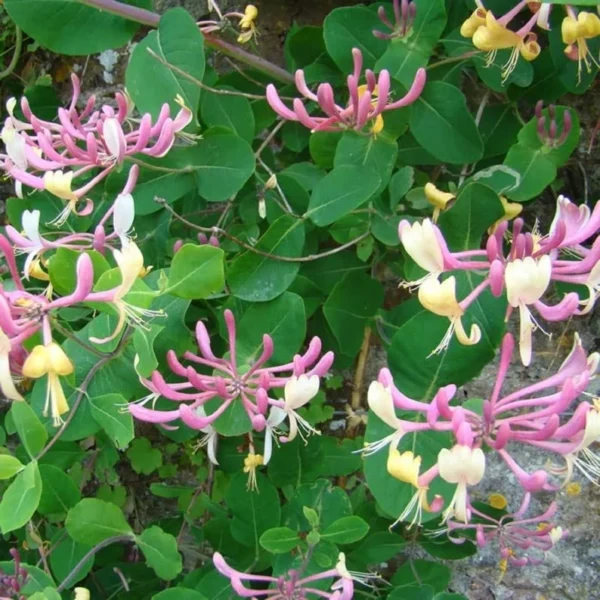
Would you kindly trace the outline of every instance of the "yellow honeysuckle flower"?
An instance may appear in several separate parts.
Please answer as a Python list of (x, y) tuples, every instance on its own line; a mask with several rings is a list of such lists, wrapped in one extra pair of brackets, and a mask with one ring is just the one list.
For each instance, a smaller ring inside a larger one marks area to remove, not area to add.
[(397, 448), (390, 447), (387, 463), (387, 470), (393, 477), (399, 480), (412, 485), (413, 487), (418, 488), (418, 478), (422, 460), (420, 456), (415, 456), (412, 451), (408, 451), (401, 453)]
[(52, 342), (46, 345), (39, 345), (35, 347), (25, 361), (22, 370), (24, 376), (33, 379), (38, 379), (47, 374), (48, 380), (46, 399), (43, 413), (46, 417), (50, 411), (55, 426), (61, 425), (62, 421), (61, 415), (67, 412), (69, 408), (59, 377), (71, 375), (74, 370), (73, 364), (66, 354), (58, 344)]
[(255, 21), (258, 15), (258, 10), (256, 6), (252, 5), (247, 5), (244, 11), (244, 16), (240, 19), (239, 26), (242, 31), (238, 37), (238, 43), (247, 43), (254, 37), (256, 37), (257, 31)]
[(502, 76), (503, 82), (508, 78), (516, 66), (520, 55), (527, 61), (533, 61), (541, 53), (541, 48), (537, 41), (537, 36), (529, 31), (523, 34), (512, 31), (498, 21), (489, 10), (486, 15), (486, 23), (478, 28), (473, 35), (473, 44), (477, 48), (488, 53), (486, 63), (487, 67), (494, 61), (498, 50), (507, 49), (513, 49), (509, 59), (503, 67)]
[(250, 452), (244, 460), (244, 465), (243, 472), (248, 474), (248, 489), (253, 491), (258, 490), (258, 486), (256, 474), (258, 467), (264, 465), (264, 456)]
[(58, 170), (56, 171), (47, 171), (43, 176), (45, 190), (62, 199), (72, 202), (77, 202), (78, 198), (73, 192), (71, 188), (73, 176), (73, 172), (65, 172)]
[(449, 203), (456, 198), (456, 195), (448, 192), (444, 192), (436, 187), (433, 183), (429, 182), (424, 187), (425, 198), (434, 206), (433, 222), (436, 222), (441, 212), (446, 209)]
[(504, 209), (504, 215), (499, 219), (488, 229), (488, 233), (492, 235), (496, 229), (502, 222), (506, 221), (510, 221), (517, 217), (521, 213), (523, 209), (523, 205), (520, 203), (512, 203), (507, 200), (505, 196), (500, 196), (500, 200)]
[(593, 65), (600, 69), (600, 64), (590, 51), (586, 40), (594, 38), (600, 35), (600, 18), (596, 15), (592, 13), (582, 11), (575, 17), (573, 13), (564, 18), (561, 27), (561, 32), (563, 41), (566, 45), (564, 52), (569, 58), (578, 62), (578, 79), (581, 79), (582, 64), (585, 64), (586, 70), (590, 74)]
[(460, 33), (463, 37), (472, 38), (474, 34), (480, 26), (485, 26), (486, 22), (486, 16), (488, 11), (483, 8), (477, 8), (464, 22), (461, 27)]

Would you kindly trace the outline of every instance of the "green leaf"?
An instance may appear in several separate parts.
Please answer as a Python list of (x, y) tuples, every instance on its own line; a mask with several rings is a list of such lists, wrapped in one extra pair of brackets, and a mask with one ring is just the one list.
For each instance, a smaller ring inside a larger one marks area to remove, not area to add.
[(41, 479), (43, 486), (42, 492), (37, 510), (40, 514), (45, 515), (59, 514), (66, 515), (67, 512), (80, 501), (81, 497), (80, 491), (71, 478), (63, 470), (51, 465), (44, 464), (39, 467)]
[(388, 596), (388, 600), (434, 600), (435, 591), (433, 587), (429, 585), (422, 585), (414, 584), (393, 589)]
[(233, 516), (231, 523), (231, 533), (238, 542), (250, 548), (254, 548), (255, 554), (258, 558), (260, 547), (260, 538), (266, 530), (280, 526), (280, 509), (279, 498), (277, 490), (263, 474), (257, 473), (258, 490), (249, 490), (247, 484), (247, 476), (241, 473), (233, 477), (225, 495), (225, 501)]
[(349, 556), (352, 560), (364, 565), (377, 564), (387, 561), (399, 554), (408, 542), (398, 535), (388, 531), (379, 531), (369, 535)]
[(504, 161), (504, 165), (516, 171), (521, 177), (519, 184), (514, 188), (506, 191), (506, 196), (511, 200), (523, 202), (537, 197), (557, 177), (557, 170), (555, 164), (539, 150), (520, 144), (516, 144), (509, 151)]
[[(25, 402), (13, 402), (11, 408), (10, 413), (18, 435), (29, 455), (33, 458), (40, 452), (45, 445), (48, 438), (48, 433), (33, 410), (30, 405)], [(47, 381), (43, 381), (45, 386)]]
[(481, 120), (479, 124), (479, 129), (484, 145), (484, 158), (504, 155), (517, 140), (517, 136), (520, 130), (520, 123), (511, 105), (494, 105), (486, 107), (483, 112)]
[(471, 182), (462, 187), (455, 202), (449, 210), (443, 212), (439, 219), (439, 225), (443, 232), (446, 241), (451, 251), (462, 251), (480, 248), (482, 238), (488, 228), (504, 216), (504, 209), (497, 193), (490, 188), (480, 183)]
[(416, 585), (429, 585), (434, 588), (435, 592), (441, 592), (445, 590), (450, 582), (451, 578), (451, 571), (447, 566), (437, 563), (420, 559), (410, 559), (410, 561), (402, 565), (396, 572), (391, 580), (392, 584), (399, 587), (408, 587)]
[(0, 457), (0, 480), (4, 480), (9, 479), (21, 471), (25, 468), (24, 466), (17, 458), (7, 454), (2, 454)]
[[(50, 541), (52, 549), (49, 560), (51, 569), (53, 574), (59, 582), (63, 581), (87, 554), (91, 548), (89, 545), (76, 542), (61, 529), (56, 532)], [(69, 587), (72, 587), (85, 578), (94, 565), (95, 557), (91, 556), (70, 580)]]
[(353, 48), (358, 48), (362, 53), (365, 68), (373, 68), (377, 60), (385, 51), (388, 45), (387, 41), (379, 39), (372, 35), (372, 29), (380, 29), (382, 25), (376, 13), (362, 6), (348, 7), (334, 9), (325, 19), (323, 34), (327, 51), (343, 73), (351, 73), (353, 69), (353, 63), (352, 52)]
[(338, 342), (343, 353), (349, 356), (354, 356), (359, 351), (368, 320), (374, 316), (383, 303), (384, 295), (383, 285), (363, 273), (350, 273), (335, 286), (323, 307), (323, 311), (328, 323)]
[(410, 123), (411, 133), (424, 149), (440, 160), (452, 164), (460, 164), (478, 161), (483, 155), (483, 143), (474, 120), (467, 107), (465, 97), (459, 89), (447, 83), (439, 82), (428, 82), (423, 92), (411, 108)]
[[(52, 286), (57, 294), (64, 295), (71, 294), (75, 289), (77, 281), (76, 266), (77, 261), (81, 253), (70, 249), (59, 247), (50, 260), (48, 266), (48, 272)], [(94, 283), (96, 283), (103, 273), (110, 269), (110, 265), (104, 256), (95, 250), (90, 250), (85, 253), (90, 257), (93, 266), (94, 276)]]
[(132, 441), (131, 447), (127, 450), (127, 458), (130, 460), (133, 470), (137, 473), (148, 475), (159, 468), (163, 462), (162, 455), (159, 449), (153, 448), (147, 438), (139, 437)]
[(94, 419), (102, 428), (118, 449), (125, 449), (134, 438), (133, 416), (126, 409), (127, 402), (122, 395), (114, 393), (89, 398), (91, 413)]
[(182, 559), (177, 547), (177, 539), (172, 535), (164, 532), (160, 527), (153, 526), (144, 530), (141, 535), (136, 536), (136, 543), (143, 553), (147, 563), (156, 573), (161, 579), (169, 581), (175, 578), (183, 570)]
[(335, 168), (324, 178), (318, 182), (312, 193), (308, 210), (305, 215), (310, 218), (317, 225), (321, 227), (329, 225), (369, 200), (375, 194), (381, 183), (380, 177), (370, 167), (345, 165)]
[(239, 96), (223, 95), (211, 92), (206, 92), (202, 98), (201, 107), (201, 113), (202, 119), (209, 127), (216, 126), (226, 127), (230, 129), (241, 138), (251, 144), (254, 138), (255, 128), (255, 121), (253, 112), (250, 103), (246, 98)]
[(31, 519), (39, 504), (42, 491), (42, 482), (37, 462), (32, 461), (19, 473), (3, 494), (0, 504), (0, 530), (3, 535), (22, 527)]
[[(98, 53), (108, 49), (124, 46), (133, 36), (139, 27), (138, 23), (107, 12), (81, 4), (72, 0), (5, 0), (4, 5), (11, 19), (28, 35), (45, 47), (56, 53), (76, 56)], [(151, 9), (151, 2), (148, 0), (124, 0), (125, 4)]]
[(202, 245), (185, 244), (175, 255), (169, 271), (168, 286), (164, 293), (169, 293), (184, 299), (205, 299), (222, 290), (225, 282), (224, 275), (224, 251), (208, 244)]
[(176, 96), (180, 95), (185, 104), (192, 112), (195, 123), (200, 100), (200, 87), (160, 62), (150, 54), (149, 49), (165, 61), (201, 81), (205, 70), (204, 47), (204, 39), (195, 22), (188, 12), (179, 7), (166, 12), (160, 19), (158, 30), (152, 31), (135, 47), (126, 71), (126, 81), (127, 89), (141, 113), (150, 113), (156, 120), (164, 103), (169, 104), (172, 117), (182, 108), (176, 103)]
[(403, 199), (413, 186), (415, 177), (415, 172), (414, 167), (406, 166), (401, 168), (393, 175), (389, 184), (390, 207), (391, 211), (395, 210), (401, 200)]
[(271, 360), (273, 364), (284, 364), (298, 352), (306, 336), (306, 319), (303, 300), (297, 295), (289, 292), (284, 292), (281, 296), (269, 302), (253, 304), (246, 310), (238, 323), (238, 334), (237, 338), (238, 358), (250, 364), (258, 359), (262, 351), (263, 335), (268, 334), (273, 339), (274, 350)]
[(85, 498), (69, 511), (65, 524), (65, 528), (73, 540), (82, 544), (95, 545), (110, 537), (126, 535), (134, 537), (132, 531), (121, 510), (115, 504), (92, 498)]
[(58, 592), (55, 587), (46, 587), (43, 591), (34, 593), (33, 595), (29, 596), (30, 600), (61, 600), (61, 596)]
[(259, 541), (261, 546), (266, 550), (274, 554), (286, 553), (294, 549), (301, 541), (296, 532), (287, 527), (278, 527), (269, 529), (262, 534)]
[(309, 144), (309, 148), (311, 157), (317, 166), (324, 169), (331, 169), (333, 166), (336, 148), (342, 136), (342, 132), (318, 132), (311, 133)]
[(380, 184), (375, 193), (380, 194), (387, 186), (397, 159), (398, 150), (397, 143), (389, 141), (382, 137), (360, 135), (353, 131), (346, 131), (337, 146), (334, 161), (334, 167), (337, 168), (345, 165), (371, 168), (380, 177)]
[[(300, 263), (280, 261), (263, 256), (250, 251), (246, 251), (235, 258), (229, 267), (227, 279), (231, 292), (234, 296), (243, 300), (254, 302), (264, 302), (274, 299), (286, 290), (294, 280), (300, 267)], [(292, 257), (300, 257), (303, 249), (305, 238), (305, 227), (303, 221), (288, 215), (283, 215), (274, 222), (258, 241), (254, 248), (263, 252), (279, 256)]]
[(360, 540), (366, 536), (369, 530), (369, 525), (361, 518), (357, 516), (349, 516), (338, 519), (323, 531), (321, 533), (321, 539), (338, 544), (348, 544), (356, 542)]
[(154, 343), (158, 335), (165, 329), (164, 325), (154, 323), (147, 329), (138, 328), (134, 331), (133, 338), (133, 342), (136, 354), (140, 361), (135, 366), (137, 372), (144, 377), (149, 377), (153, 371), (158, 367), (158, 362), (154, 348)]
[(469, 600), (464, 594), (455, 593), (442, 592), (435, 595), (434, 600)]
[[(418, 68), (425, 67), (446, 25), (446, 12), (444, 0), (413, 0), (413, 4), (416, 9), (415, 20), (408, 35), (389, 43), (385, 53), (376, 64), (376, 70), (387, 69), (393, 78), (399, 81), (406, 87), (410, 87)], [(378, 29), (382, 27), (380, 22)]]
[(196, 175), (198, 193), (209, 202), (218, 202), (227, 200), (239, 191), (254, 172), (255, 168), (255, 158), (251, 147), (246, 141), (222, 128), (212, 128), (206, 132), (196, 146), (188, 149), (188, 153), (193, 163), (192, 167)]

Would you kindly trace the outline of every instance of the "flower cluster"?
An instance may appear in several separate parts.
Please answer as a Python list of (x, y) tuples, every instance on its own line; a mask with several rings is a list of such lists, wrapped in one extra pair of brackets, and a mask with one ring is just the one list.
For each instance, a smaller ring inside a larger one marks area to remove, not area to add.
[[(509, 368), (515, 345), (511, 334), (507, 334), (503, 340), (497, 376), (492, 391), (482, 404), (481, 412), (450, 403), (456, 392), (456, 385), (442, 387), (429, 403), (410, 399), (397, 389), (388, 370), (384, 368), (369, 388), (368, 401), (371, 411), (393, 430), (391, 434), (366, 445), (363, 451), (367, 456), (388, 447), (387, 470), (391, 476), (414, 487), (416, 492), (396, 522), (412, 519), (410, 525), (421, 522), (423, 511), (436, 512), (444, 508), (443, 522), (450, 533), (470, 527), (477, 530), (480, 546), (503, 530), (503, 539), (507, 543), (527, 536), (517, 522), (525, 513), (532, 493), (559, 489), (550, 480), (550, 475), (561, 474), (564, 485), (569, 481), (575, 468), (596, 483), (600, 477), (600, 460), (589, 447), (600, 438), (600, 402), (581, 402), (575, 408), (575, 401), (585, 390), (598, 369), (600, 358), (598, 353), (587, 356), (576, 334), (572, 350), (556, 373), (546, 379), (503, 396), (502, 387)], [(473, 515), (482, 516), (472, 506), (469, 496), (469, 488), (478, 484), (485, 476), (486, 458), (484, 450), (496, 453), (504, 462), (524, 491), (523, 505), (518, 512), (490, 525), (472, 524)], [(451, 432), (455, 445), (440, 451), (435, 464), (421, 474), (421, 458), (410, 451), (401, 452), (397, 449), (405, 435), (418, 431)], [(529, 473), (515, 460), (510, 451), (517, 444), (525, 444), (560, 457), (562, 464)], [(446, 507), (440, 495), (428, 499), (429, 487), (436, 478), (457, 486), (454, 495)], [(537, 538), (530, 540), (532, 546), (545, 550), (552, 536), (552, 528), (546, 528)], [(525, 540), (516, 544), (521, 548), (527, 548)], [(403, 411), (404, 418), (397, 417), (396, 409)], [(547, 514), (537, 520), (544, 521), (552, 515)], [(520, 524), (533, 523), (537, 519), (530, 519)]]
[(258, 35), (258, 31), (255, 22), (258, 16), (258, 10), (256, 6), (250, 4), (246, 6), (243, 13), (232, 11), (223, 13), (215, 0), (209, 0), (208, 5), (208, 9), (216, 13), (218, 20), (213, 19), (209, 20), (203, 20), (196, 22), (203, 34), (209, 34), (226, 30), (230, 27), (230, 19), (238, 19), (239, 32), (237, 40), (241, 44), (248, 43), (252, 38), (256, 39)]
[[(159, 314), (129, 304), (125, 298), (144, 269), (142, 254), (134, 242), (130, 240), (127, 234), (133, 223), (133, 198), (127, 193), (119, 196), (112, 209), (114, 232), (104, 236), (102, 226), (96, 237), (85, 234), (68, 235), (58, 242), (47, 242), (39, 232), (40, 211), (23, 211), (24, 236), (10, 226), (5, 227), (7, 234), (14, 243), (15, 248), (6, 237), (0, 234), (0, 248), (13, 284), (11, 288), (0, 285), (0, 389), (7, 398), (18, 401), (23, 400), (15, 382), (22, 377), (34, 379), (47, 377), (47, 388), (44, 415), (52, 417), (55, 427), (62, 423), (62, 415), (70, 409), (60, 379), (74, 373), (74, 364), (53, 337), (54, 312), (59, 309), (76, 305), (83, 302), (103, 302), (111, 304), (119, 318), (114, 332), (105, 339), (90, 338), (92, 342), (101, 344), (115, 338), (124, 328), (126, 321), (141, 326), (143, 317)], [(106, 249), (105, 242), (119, 238), (121, 248), (112, 248), (112, 253), (121, 275), (121, 282), (109, 290), (93, 292), (94, 272), (91, 256), (83, 252), (76, 261), (76, 288), (67, 296), (55, 297), (51, 285), (41, 292), (35, 293), (26, 288), (17, 266), (15, 250), (27, 253), (24, 270), (25, 279), (31, 276), (48, 281), (50, 276), (42, 269), (38, 256), (50, 249), (64, 247), (84, 250), (86, 245)], [(28, 354), (24, 343), (40, 331), (43, 343), (36, 346)]]
[(390, 30), (390, 33), (382, 32), (378, 30), (373, 30), (373, 35), (380, 39), (386, 40), (398, 38), (403, 38), (407, 36), (411, 30), (416, 16), (416, 12), (417, 8), (414, 2), (407, 0), (393, 0), (394, 23), (391, 22), (387, 16), (385, 6), (380, 6), (377, 13), (382, 24)]
[[(140, 378), (141, 382), (151, 393), (140, 401), (130, 404), (129, 411), (138, 419), (173, 428), (169, 423), (179, 420), (191, 428), (206, 433), (201, 445), (207, 444), (209, 459), (216, 464), (216, 450), (217, 436), (212, 424), (235, 402), (241, 402), (254, 430), (265, 433), (264, 457), (251, 453), (247, 467), (250, 475), (257, 466), (269, 463), (274, 439), (284, 443), (292, 440), (298, 435), (317, 433), (310, 424), (298, 414), (297, 410), (310, 401), (319, 391), (320, 380), (333, 364), (333, 353), (329, 352), (320, 357), (322, 343), (318, 337), (313, 338), (304, 354), (295, 356), (291, 362), (276, 366), (266, 366), (275, 351), (272, 339), (267, 333), (263, 337), (263, 351), (250, 367), (238, 363), (235, 320), (232, 311), (225, 310), (224, 317), (229, 339), (229, 350), (227, 358), (218, 358), (212, 351), (209, 334), (203, 322), (197, 321), (196, 338), (200, 354), (185, 352), (184, 359), (206, 372), (199, 372), (192, 365), (184, 366), (172, 350), (167, 355), (168, 364), (173, 373), (186, 380), (178, 383), (167, 383), (159, 371), (154, 371), (149, 379)], [(161, 411), (144, 407), (149, 402), (153, 403), (161, 396), (179, 404), (175, 410)], [(209, 414), (205, 404), (215, 398), (221, 404)], [(273, 398), (269, 394), (277, 388), (284, 388), (284, 399)], [(284, 433), (278, 429), (287, 419), (289, 432)]]
[(556, 148), (561, 146), (567, 140), (572, 128), (572, 119), (570, 111), (566, 110), (563, 116), (563, 125), (562, 130), (559, 135), (558, 129), (558, 125), (555, 117), (556, 113), (554, 104), (549, 105), (548, 110), (550, 121), (548, 125), (546, 123), (546, 118), (543, 114), (543, 101), (541, 100), (536, 104), (535, 111), (535, 115), (537, 123), (537, 135), (541, 143), (549, 148)]
[(9, 551), (14, 561), (14, 573), (9, 575), (0, 570), (0, 597), (2, 598), (18, 600), (25, 600), (26, 596), (21, 593), (29, 578), (27, 571), (21, 567), (21, 558), (18, 550), (11, 548)]
[(424, 69), (419, 69), (408, 93), (399, 100), (391, 101), (391, 80), (389, 72), (384, 69), (376, 76), (369, 68), (365, 72), (365, 84), (360, 84), (363, 60), (361, 51), (355, 47), (352, 51), (354, 63), (353, 73), (347, 79), (349, 101), (346, 107), (336, 104), (332, 86), (328, 83), (323, 83), (318, 86), (316, 93), (312, 92), (306, 84), (304, 73), (301, 69), (295, 72), (296, 87), (305, 99), (317, 103), (326, 116), (311, 116), (301, 98), (294, 98), (292, 110), (284, 104), (273, 84), (267, 85), (266, 98), (272, 109), (282, 118), (289, 121), (296, 121), (313, 131), (334, 131), (348, 129), (362, 131), (367, 125), (372, 133), (377, 134), (383, 129), (384, 123), (382, 114), (387, 111), (407, 106), (416, 101), (424, 88), (426, 80), (426, 73)]
[[(16, 181), (17, 195), (22, 196), (22, 186), (47, 191), (67, 202), (66, 209), (56, 221), (59, 225), (72, 213), (88, 215), (94, 206), (87, 194), (113, 170), (123, 163), (126, 158), (138, 154), (163, 158), (173, 145), (177, 134), (191, 122), (192, 114), (179, 98), (181, 109), (173, 119), (168, 104), (164, 104), (154, 123), (151, 114), (144, 114), (140, 120), (131, 118), (133, 107), (129, 98), (118, 92), (115, 97), (116, 110), (108, 104), (94, 111), (95, 97), (91, 96), (81, 111), (77, 107), (81, 89), (78, 77), (72, 74), (73, 93), (69, 107), (58, 109), (58, 122), (46, 121), (34, 115), (26, 98), (22, 97), (20, 107), (26, 121), (22, 121), (14, 115), (16, 100), (11, 98), (7, 104), (8, 116), (1, 131), (0, 136), (5, 146), (5, 153), (0, 155), (0, 168)], [(75, 180), (83, 180), (79, 188), (72, 189)], [(82, 199), (86, 201), (82, 209), (77, 206)]]
[[(425, 308), (450, 320), (449, 331), (434, 352), (439, 352), (446, 348), (455, 334), (460, 344), (477, 344), (481, 336), (480, 328), (474, 324), (469, 334), (465, 331), (461, 319), (470, 306), (488, 287), (494, 296), (499, 297), (506, 291), (508, 302), (507, 319), (516, 308), (520, 316), (520, 351), (523, 364), (530, 365), (532, 354), (532, 334), (538, 325), (531, 313), (531, 306), (547, 321), (559, 321), (591, 311), (600, 291), (600, 238), (596, 239), (590, 249), (582, 245), (600, 230), (600, 204), (596, 205), (592, 213), (587, 205), (578, 206), (563, 196), (558, 197), (556, 214), (548, 234), (543, 236), (536, 231), (524, 232), (524, 221), (518, 217), (513, 223), (511, 241), (508, 250), (504, 250), (504, 237), (508, 229), (508, 222), (504, 221), (497, 225), (487, 241), (485, 249), (450, 252), (439, 228), (429, 220), (412, 224), (404, 220), (399, 224), (399, 236), (406, 252), (427, 274), (420, 280), (408, 282), (404, 285), (419, 287), (418, 298)], [(453, 275), (440, 282), (440, 275), (457, 270), (475, 271), (485, 274), (484, 280), (462, 301), (456, 299), (456, 281)], [(541, 299), (552, 281), (585, 286), (586, 292), (568, 292), (559, 303), (553, 306), (546, 305)]]
[[(345, 556), (341, 552), (336, 567), (317, 574), (305, 576), (298, 570), (291, 569), (283, 576), (278, 577), (262, 575), (255, 575), (238, 571), (229, 566), (219, 552), (214, 552), (213, 557), (213, 563), (219, 572), (230, 580), (233, 589), (239, 597), (254, 598), (267, 597), (273, 600), (304, 600), (313, 596), (334, 600), (352, 600), (354, 596), (354, 575), (347, 570), (345, 563)], [(328, 592), (313, 587), (314, 583), (329, 579), (335, 579)], [(266, 584), (271, 586), (267, 589), (253, 589), (246, 586), (245, 582), (255, 582), (262, 586)]]

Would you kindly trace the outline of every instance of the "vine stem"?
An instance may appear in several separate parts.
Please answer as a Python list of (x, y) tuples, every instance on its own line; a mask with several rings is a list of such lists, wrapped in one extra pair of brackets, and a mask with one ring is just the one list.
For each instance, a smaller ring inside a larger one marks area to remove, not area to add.
[(372, 330), (368, 325), (364, 331), (364, 336), (357, 363), (353, 385), (353, 389), (351, 399), (351, 407), (354, 412), (359, 409), (361, 405), (362, 389), (365, 369), (370, 347), (370, 343)]
[(106, 539), (96, 545), (80, 560), (57, 588), (56, 592), (60, 593), (65, 590), (71, 581), (72, 578), (81, 570), (88, 560), (94, 556), (98, 552), (104, 548), (115, 543), (130, 542), (135, 541), (135, 536), (131, 534), (115, 536)]
[(60, 438), (74, 418), (81, 403), (84, 396), (87, 395), (87, 389), (98, 371), (120, 354), (127, 342), (131, 332), (129, 328), (123, 335), (116, 349), (94, 364), (86, 376), (78, 390), (78, 395), (75, 402), (71, 408), (68, 416), (54, 436), (50, 441), (36, 456), (34, 460), (39, 461), (53, 446)]
[[(294, 83), (294, 78), (290, 73), (271, 62), (250, 53), (211, 34), (203, 34), (207, 45), (219, 51), (228, 56), (246, 64), (251, 67), (268, 74), (283, 83)], [(160, 15), (151, 11), (122, 3), (115, 0), (77, 0), (79, 3), (114, 14), (153, 28), (159, 27)]]
[(19, 59), (21, 55), (23, 36), (22, 30), (15, 23), (15, 43), (13, 55), (9, 64), (3, 71), (0, 71), (0, 80), (5, 78), (11, 74), (15, 69)]
[(221, 228), (217, 227), (204, 227), (191, 222), (180, 215), (162, 198), (155, 197), (155, 201), (160, 204), (174, 216), (179, 221), (191, 228), (204, 233), (217, 234), (222, 235), (233, 241), (251, 252), (270, 259), (285, 262), (310, 262), (335, 254), (355, 245), (370, 235), (369, 231), (364, 233), (343, 245), (318, 254), (314, 254), (303, 257), (289, 257), (271, 254), (258, 249), (252, 246)]

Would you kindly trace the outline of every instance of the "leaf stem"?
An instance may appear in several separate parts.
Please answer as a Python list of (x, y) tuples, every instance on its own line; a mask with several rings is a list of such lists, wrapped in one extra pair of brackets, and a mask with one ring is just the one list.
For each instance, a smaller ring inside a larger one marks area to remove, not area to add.
[(87, 561), (91, 558), (98, 552), (104, 548), (115, 543), (133, 542), (136, 539), (132, 533), (127, 535), (121, 535), (108, 538), (100, 542), (89, 551), (85, 555), (75, 566), (58, 587), (56, 591), (60, 593), (66, 589), (74, 576), (83, 568)]
[(192, 223), (179, 214), (162, 198), (155, 197), (155, 201), (160, 204), (174, 216), (179, 221), (191, 228), (204, 233), (217, 234), (222, 235), (238, 244), (247, 250), (254, 253), (267, 258), (284, 262), (311, 262), (335, 254), (355, 245), (367, 237), (370, 233), (366, 232), (341, 246), (328, 250), (318, 254), (314, 254), (303, 257), (289, 257), (271, 254), (258, 249), (252, 246), (221, 228), (217, 227), (205, 227)]

